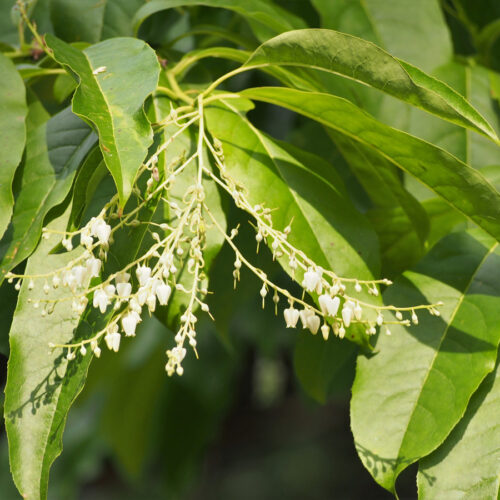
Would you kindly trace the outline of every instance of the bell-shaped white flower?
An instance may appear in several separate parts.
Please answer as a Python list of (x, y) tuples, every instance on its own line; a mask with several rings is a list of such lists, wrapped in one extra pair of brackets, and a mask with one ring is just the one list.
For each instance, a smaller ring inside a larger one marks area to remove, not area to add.
[(298, 310), (290, 306), (290, 308), (284, 310), (284, 316), (287, 329), (288, 328), (295, 328), (299, 319), (300, 314)]
[(94, 257), (90, 257), (90, 258), (86, 260), (86, 267), (88, 274), (90, 278), (97, 277), (98, 277), (101, 269), (102, 263), (100, 259)]
[(137, 324), (140, 320), (139, 315), (135, 311), (131, 311), (124, 315), (121, 321), (122, 325), (124, 331), (126, 336), (135, 336), (135, 332)]
[(100, 218), (92, 218), (90, 222), (90, 230), (92, 235), (98, 238), (99, 242), (102, 244), (107, 244), (111, 233), (111, 227), (103, 219), (99, 217)]
[(155, 311), (156, 307), (156, 295), (152, 292), (147, 296), (146, 302), (149, 312), (152, 313)]
[(314, 314), (314, 312), (309, 309), (304, 309), (299, 312), (299, 316), (302, 324), (303, 329), (307, 329), (308, 327), (308, 320), (309, 316)]
[(137, 292), (137, 299), (138, 303), (142, 306), (145, 304), (149, 294), (149, 289), (146, 287), (140, 287)]
[(307, 326), (311, 333), (314, 335), (317, 333), (320, 326), (320, 318), (315, 314), (313, 313), (308, 316), (307, 321)]
[(109, 330), (107, 334), (106, 334), (104, 338), (107, 345), (108, 349), (115, 351), (113, 352), (118, 352), (120, 344), (121, 339), (121, 335), (118, 332), (118, 325), (114, 324)]
[(109, 298), (112, 298), (114, 296), (115, 292), (115, 286), (111, 284), (109, 284), (104, 287), (105, 292)]
[(162, 282), (156, 287), (156, 295), (160, 304), (161, 305), (165, 305), (167, 304), (171, 294), (171, 287), (167, 284), (166, 284)]
[(94, 293), (93, 300), (93, 306), (97, 308), (98, 307), (100, 311), (104, 314), (110, 302), (109, 298), (105, 291), (101, 289), (97, 289)]
[(122, 282), (121, 283), (117, 283), (116, 288), (117, 293), (120, 298), (126, 298), (130, 296), (132, 290), (132, 286), (130, 283)]
[(80, 242), (83, 247), (88, 248), (92, 247), (92, 246), (94, 242), (92, 237), (88, 228), (85, 228), (82, 232), (80, 236)]
[(72, 273), (75, 279), (76, 285), (78, 287), (84, 286), (83, 285), (86, 280), (87, 272), (87, 268), (81, 265), (76, 266), (72, 268)]
[(138, 266), (136, 270), (136, 275), (139, 282), (140, 286), (146, 286), (150, 278), (151, 274), (151, 270), (152, 269), (147, 266)]
[(347, 301), (344, 305), (343, 309), (342, 310), (342, 317), (345, 327), (349, 327), (351, 323), (353, 317), (355, 304), (351, 301)]
[(312, 292), (316, 291), (318, 285), (321, 281), (321, 276), (319, 272), (310, 266), (304, 274), (302, 285), (308, 292)]

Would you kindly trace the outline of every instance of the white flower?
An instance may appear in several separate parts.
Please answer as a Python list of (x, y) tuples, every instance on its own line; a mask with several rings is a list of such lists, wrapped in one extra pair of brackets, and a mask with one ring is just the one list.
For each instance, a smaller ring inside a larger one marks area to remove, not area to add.
[(298, 310), (290, 306), (290, 308), (284, 310), (284, 316), (287, 329), (288, 328), (295, 328), (299, 319), (300, 314)]
[(111, 227), (103, 219), (99, 217), (100, 218), (92, 218), (90, 222), (90, 230), (92, 235), (98, 238), (99, 242), (102, 244), (107, 244), (111, 233)]
[(114, 296), (115, 292), (115, 286), (111, 284), (109, 284), (105, 286), (104, 290), (108, 297), (111, 298)]
[(99, 276), (100, 271), (102, 263), (100, 260), (94, 257), (90, 257), (90, 258), (86, 260), (86, 266), (88, 274), (90, 278), (97, 277)]
[(132, 289), (132, 285), (129, 283), (123, 282), (119, 282), (121, 283), (117, 283), (116, 287), (117, 293), (118, 294), (120, 298), (127, 298), (131, 293)]
[(156, 308), (156, 297), (153, 291), (148, 296), (146, 300), (147, 305), (150, 313), (154, 312)]
[(145, 304), (148, 296), (149, 294), (149, 289), (146, 287), (141, 287), (138, 289), (137, 296), (137, 300), (138, 302), (141, 306)]
[(308, 269), (304, 274), (302, 285), (308, 292), (312, 292), (316, 290), (318, 286), (321, 282), (321, 276), (319, 272), (310, 267)]
[(309, 316), (314, 314), (314, 312), (309, 309), (302, 309), (299, 314), (303, 329), (307, 329), (308, 327), (308, 318)]
[(109, 350), (113, 350), (114, 352), (118, 352), (120, 344), (121, 339), (121, 335), (118, 332), (118, 325), (115, 323), (109, 330), (105, 337), (104, 338), (106, 343)]
[(139, 315), (141, 314), (142, 310), (142, 308), (135, 298), (133, 298), (129, 301), (129, 305), (130, 309)]
[(355, 304), (351, 301), (347, 301), (344, 305), (343, 309), (342, 310), (342, 317), (345, 327), (349, 327), (353, 316)]
[(93, 301), (93, 306), (100, 309), (101, 313), (105, 313), (106, 309), (110, 302), (109, 298), (107, 294), (104, 290), (100, 289), (98, 289), (94, 292)]
[(151, 268), (150, 268), (146, 266), (138, 266), (136, 270), (136, 275), (138, 279), (140, 286), (145, 286), (148, 282), (150, 278), (151, 274)]
[(318, 300), (320, 308), (324, 315), (328, 315), (333, 317), (337, 314), (340, 303), (340, 299), (337, 297), (333, 298), (327, 294), (322, 294)]
[(82, 230), (80, 237), (80, 242), (83, 247), (88, 248), (92, 247), (93, 243), (93, 239), (90, 233), (90, 229), (87, 227)]
[(156, 287), (156, 294), (158, 298), (160, 305), (165, 305), (167, 304), (171, 294), (171, 287), (167, 284), (166, 284), (162, 282)]
[(121, 323), (126, 336), (135, 336), (135, 331), (137, 324), (140, 320), (140, 316), (134, 311), (130, 311), (122, 318)]
[(77, 286), (82, 287), (86, 279), (87, 272), (87, 268), (83, 266), (79, 265), (74, 267), (73, 266), (72, 273), (75, 279), (76, 285)]
[(308, 316), (307, 321), (307, 326), (311, 333), (314, 335), (317, 333), (320, 326), (320, 318), (313, 313)]
[(328, 340), (330, 331), (330, 327), (326, 323), (321, 326), (321, 332), (323, 337), (325, 341)]

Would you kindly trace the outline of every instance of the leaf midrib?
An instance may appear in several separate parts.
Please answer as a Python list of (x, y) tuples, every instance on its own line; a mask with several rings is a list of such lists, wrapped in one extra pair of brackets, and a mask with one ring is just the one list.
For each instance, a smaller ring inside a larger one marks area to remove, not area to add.
[[(459, 299), (444, 330), (438, 345), (434, 350), (433, 358), (421, 385), (418, 396), (415, 400), (415, 403), (412, 410), (409, 415), (408, 421), (405, 432), (402, 438), (397, 457), (396, 465), (394, 469), (394, 472), (400, 463), (401, 450), (403, 447), (410, 423), (420, 400), (427, 381), (438, 356), (440, 349), (457, 314), (465, 299), (465, 298), (479, 271), (488, 258), (496, 249), (499, 243), (495, 242), (481, 260), (478, 264)], [(439, 446), (440, 442), (432, 449), (427, 453), (431, 452)], [(447, 437), (445, 436), (441, 442)], [(473, 392), (469, 398), (472, 397)], [(464, 410), (465, 413), (466, 406)]]

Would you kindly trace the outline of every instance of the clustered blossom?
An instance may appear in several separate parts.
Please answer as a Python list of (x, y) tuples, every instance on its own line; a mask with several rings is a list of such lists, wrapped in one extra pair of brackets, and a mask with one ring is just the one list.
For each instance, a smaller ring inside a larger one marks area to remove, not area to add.
[[(64, 348), (68, 361), (91, 352), (99, 358), (102, 339), (109, 351), (118, 352), (123, 337), (133, 337), (145, 311), (152, 315), (158, 306), (167, 306), (174, 293), (185, 294), (185, 306), (180, 318), (179, 328), (174, 338), (175, 346), (166, 351), (167, 358), (166, 369), (168, 375), (183, 374), (182, 363), (187, 353), (186, 341), (196, 354), (198, 310), (211, 315), (205, 299), (207, 294), (204, 255), (207, 226), (220, 232), (235, 254), (233, 274), (235, 288), (240, 280), (242, 266), (246, 267), (262, 281), (260, 296), (263, 308), (270, 294), (277, 314), (280, 298), (285, 298), (289, 306), (282, 311), (287, 329), (300, 326), (315, 336), (319, 331), (326, 342), (331, 332), (342, 339), (352, 324), (362, 324), (367, 335), (373, 335), (381, 325), (418, 323), (417, 310), (425, 309), (438, 316), (437, 304), (403, 308), (381, 305), (380, 300), (368, 301), (367, 296), (378, 296), (380, 284), (391, 285), (389, 280), (362, 280), (339, 277), (332, 270), (324, 269), (291, 243), (292, 221), (281, 231), (274, 227), (270, 208), (250, 203), (243, 188), (231, 176), (226, 167), (221, 143), (215, 137), (211, 142), (204, 131), (201, 100), (200, 110), (180, 117), (173, 111), (167, 121), (179, 125), (178, 131), (162, 144), (143, 166), (139, 174), (148, 174), (145, 191), (137, 193), (137, 206), (126, 214), (118, 214), (118, 197), (113, 197), (100, 213), (79, 230), (62, 234), (62, 246), (69, 252), (73, 251), (73, 242), (79, 241), (77, 256), (64, 267), (46, 275), (28, 276), (9, 273), (8, 278), (19, 289), (23, 280), (28, 280), (28, 291), (35, 287), (35, 280), (43, 280), (43, 291), (46, 298), (33, 300), (33, 305), (44, 316), (51, 313), (58, 302), (70, 300), (73, 311), (80, 316), (90, 306), (106, 318), (107, 325), (91, 337), (71, 344), (51, 345), (53, 349)], [(248, 213), (255, 222), (257, 250), (263, 242), (267, 243), (274, 258), (291, 271), (292, 278), (304, 289), (301, 297), (295, 297), (288, 290), (273, 283), (262, 270), (255, 266), (242, 254), (236, 243), (239, 228), (233, 228), (228, 234), (206, 204), (204, 182), (216, 182), (232, 199), (236, 206)], [(118, 272), (110, 274), (106, 271), (106, 262), (114, 233), (127, 226), (135, 226), (146, 224), (152, 243), (145, 252)], [(196, 121), (200, 123), (198, 131), (198, 149), (187, 159), (175, 159), (161, 172), (158, 166), (160, 156), (175, 139)], [(140, 209), (158, 195), (172, 214), (172, 219), (159, 223), (139, 220)], [(172, 188), (180, 177), (193, 179), (177, 202), (173, 199)], [(67, 288), (69, 296), (51, 300), (50, 291), (60, 287)], [(180, 268), (187, 270), (188, 280), (178, 281)], [(54, 231), (45, 228), (42, 237), (49, 238)], [(206, 164), (205, 149), (211, 154), (211, 165)], [(305, 300), (306, 291), (314, 300)]]

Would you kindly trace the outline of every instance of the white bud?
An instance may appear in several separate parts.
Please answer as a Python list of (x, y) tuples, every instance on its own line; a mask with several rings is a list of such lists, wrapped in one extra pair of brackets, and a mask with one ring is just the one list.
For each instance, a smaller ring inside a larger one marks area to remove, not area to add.
[(343, 326), (341, 326), (338, 331), (338, 335), (341, 339), (345, 337), (346, 330), (345, 329)]
[(416, 313), (414, 312), (416, 311), (412, 311), (412, 315), (411, 317), (413, 324), (418, 325), (418, 317)]
[(346, 328), (350, 326), (353, 314), (353, 308), (349, 307), (345, 304), (342, 310), (342, 317), (344, 324)]
[(52, 279), (52, 284), (55, 289), (57, 289), (59, 285), (61, 280), (60, 279), (58, 275), (54, 275)]
[(395, 315), (396, 319), (398, 319), (400, 322), (403, 318), (403, 316), (401, 312), (400, 311), (396, 311)]
[(362, 316), (362, 309), (358, 302), (353, 310), (354, 315), (357, 320), (360, 321)]
[(356, 292), (359, 293), (363, 290), (362, 289), (361, 285), (357, 282), (356, 281), (355, 288), (354, 286)]
[(322, 335), (325, 341), (327, 341), (329, 337), (330, 329), (329, 325), (327, 325), (326, 323), (322, 325), (321, 330)]

